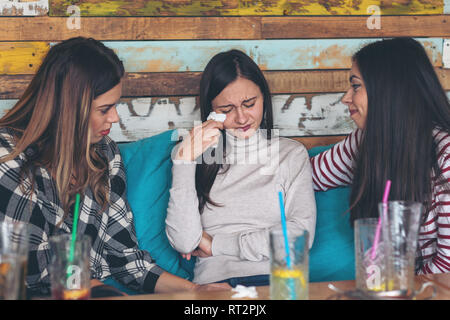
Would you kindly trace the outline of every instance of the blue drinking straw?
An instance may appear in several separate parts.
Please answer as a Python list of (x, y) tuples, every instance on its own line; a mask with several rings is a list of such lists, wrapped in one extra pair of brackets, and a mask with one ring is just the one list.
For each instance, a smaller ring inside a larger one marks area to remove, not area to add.
[(286, 257), (286, 263), (288, 268), (292, 270), (292, 263), (290, 258), (289, 245), (288, 239), (286, 222), (285, 211), (283, 200), (282, 192), (280, 190), (278, 193), (279, 198), (279, 202), (281, 214), (281, 219), (282, 229), (284, 238)]
[[(285, 247), (286, 257), (286, 262), (287, 268), (291, 270), (293, 268), (291, 259), (290, 254), (288, 237), (287, 230), (285, 211), (282, 192), (280, 190), (278, 193), (279, 199), (279, 203), (281, 214), (281, 221)], [(292, 299), (296, 300), (296, 296), (295, 285), (294, 279), (291, 278), (287, 280)]]

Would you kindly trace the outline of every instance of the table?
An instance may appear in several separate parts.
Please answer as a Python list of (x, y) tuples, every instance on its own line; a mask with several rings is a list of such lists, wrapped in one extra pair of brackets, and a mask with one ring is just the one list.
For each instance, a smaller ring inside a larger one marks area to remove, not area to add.
[[(230, 297), (235, 293), (231, 291), (205, 291), (201, 292), (181, 292), (175, 293), (153, 294), (105, 298), (101, 300), (240, 300)], [(423, 275), (419, 275), (415, 277), (416, 290), (423, 284), (428, 281), (433, 283), (437, 289), (437, 293), (433, 300), (450, 300), (450, 272), (445, 274)], [(325, 300), (335, 293), (327, 287), (329, 283), (342, 290), (351, 290), (355, 288), (355, 280), (350, 280), (346, 281), (322, 282), (309, 283), (309, 300)], [(257, 287), (258, 298), (253, 300), (269, 300), (269, 286)], [(422, 299), (431, 295), (432, 288), (428, 287), (422, 294), (417, 297), (418, 300)]]

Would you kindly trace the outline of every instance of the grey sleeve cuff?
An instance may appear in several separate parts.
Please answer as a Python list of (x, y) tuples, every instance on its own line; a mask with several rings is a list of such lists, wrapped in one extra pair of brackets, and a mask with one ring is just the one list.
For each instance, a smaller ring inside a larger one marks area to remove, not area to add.
[(223, 255), (238, 256), (240, 255), (239, 238), (239, 234), (218, 234), (213, 237), (212, 246), (212, 255), (214, 256)]
[[(196, 162), (174, 162), (172, 169), (172, 188), (183, 187), (187, 187), (191, 188), (191, 184), (194, 183), (194, 192), (195, 190), (195, 182)], [(188, 182), (191, 181), (191, 183)]]

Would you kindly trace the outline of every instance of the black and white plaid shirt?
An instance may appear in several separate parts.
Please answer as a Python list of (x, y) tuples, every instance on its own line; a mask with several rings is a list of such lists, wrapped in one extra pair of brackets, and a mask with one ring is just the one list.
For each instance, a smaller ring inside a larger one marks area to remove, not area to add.
[[(126, 198), (126, 178), (122, 160), (117, 144), (106, 136), (99, 143), (99, 151), (107, 158), (109, 166), (110, 204), (105, 211), (101, 211), (101, 207), (94, 199), (91, 189), (87, 189), (81, 199), (77, 234), (87, 234), (92, 239), (92, 248), (90, 256), (90, 262), (92, 278), (102, 280), (111, 275), (117, 280), (131, 289), (142, 292), (153, 292), (157, 280), (163, 270), (155, 264), (148, 252), (138, 248), (132, 213)], [(21, 154), (15, 159), (0, 164), (0, 221), (7, 220), (13, 220), (27, 222), (30, 226), (30, 234), (27, 281), (27, 287), (34, 292), (41, 294), (48, 294), (50, 288), (49, 271), (48, 267), (51, 258), (51, 254), (48, 242), (50, 236), (63, 233), (71, 233), (73, 215), (72, 211), (58, 229), (57, 225), (63, 217), (63, 213), (54, 182), (47, 169), (40, 167), (36, 173), (34, 191), (31, 198), (23, 194), (19, 186), (19, 172), (26, 158), (26, 152)], [(0, 157), (12, 152), (14, 144), (12, 137), (7, 129), (0, 127)], [(25, 182), (26, 187), (31, 186), (28, 178)]]

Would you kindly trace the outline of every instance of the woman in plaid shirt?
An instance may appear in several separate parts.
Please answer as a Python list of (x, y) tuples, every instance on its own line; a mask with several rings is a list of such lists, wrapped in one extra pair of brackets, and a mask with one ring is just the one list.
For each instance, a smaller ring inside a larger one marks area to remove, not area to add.
[(148, 252), (139, 249), (133, 223), (133, 216), (126, 198), (126, 178), (122, 160), (117, 145), (107, 136), (113, 123), (120, 121), (115, 106), (121, 95), (124, 66), (114, 52), (96, 40), (79, 37), (67, 40), (52, 47), (23, 95), (13, 108), (0, 120), (0, 221), (9, 220), (28, 222), (30, 229), (27, 286), (34, 294), (47, 295), (50, 289), (49, 274), (50, 251), (48, 241), (50, 236), (71, 232), (73, 220), (73, 207), (75, 195), (81, 193), (80, 213), (77, 233), (89, 235), (93, 243), (90, 258), (92, 278), (101, 280), (111, 276), (129, 288), (143, 293), (226, 288), (222, 285), (200, 286), (166, 272), (156, 265)]

